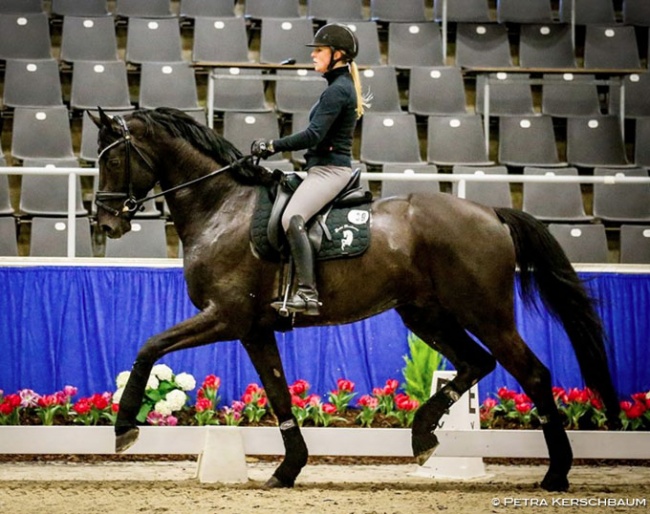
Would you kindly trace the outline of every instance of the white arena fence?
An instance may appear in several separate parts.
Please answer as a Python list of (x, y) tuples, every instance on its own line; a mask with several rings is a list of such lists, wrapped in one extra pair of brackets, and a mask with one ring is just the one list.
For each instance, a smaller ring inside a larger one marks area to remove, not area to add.
[[(411, 172), (407, 167), (404, 173), (361, 173), (360, 180), (377, 181), (387, 181), (458, 182), (458, 189), (457, 196), (462, 198), (466, 196), (466, 182), (492, 182), (525, 183), (535, 182), (542, 183), (568, 183), (591, 184), (650, 184), (650, 177), (602, 176), (572, 176), (542, 175), (478, 174), (420, 173)], [(75, 258), (75, 240), (76, 234), (75, 219), (77, 176), (98, 176), (99, 168), (46, 167), (0, 167), (0, 174), (9, 175), (31, 175), (68, 176), (68, 239), (67, 254), (68, 258)]]

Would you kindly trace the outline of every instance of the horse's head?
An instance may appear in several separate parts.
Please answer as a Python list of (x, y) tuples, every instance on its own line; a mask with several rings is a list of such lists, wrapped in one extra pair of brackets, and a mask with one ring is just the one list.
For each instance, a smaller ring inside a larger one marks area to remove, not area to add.
[(118, 238), (131, 229), (130, 221), (140, 206), (140, 201), (152, 189), (156, 182), (151, 154), (146, 144), (147, 128), (143, 122), (129, 115), (110, 117), (100, 108), (98, 117), (91, 114), (91, 118), (99, 129), (98, 144), (99, 187), (95, 199), (98, 209), (97, 214), (98, 224), (110, 238)]

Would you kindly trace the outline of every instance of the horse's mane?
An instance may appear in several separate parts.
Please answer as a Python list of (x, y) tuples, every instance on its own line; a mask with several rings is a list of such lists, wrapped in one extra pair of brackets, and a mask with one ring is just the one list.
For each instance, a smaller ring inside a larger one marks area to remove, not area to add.
[[(187, 114), (177, 109), (165, 107), (161, 107), (153, 110), (145, 109), (137, 110), (131, 113), (131, 117), (139, 120), (144, 123), (148, 133), (152, 133), (154, 124), (161, 127), (173, 137), (182, 138), (192, 145), (195, 149), (221, 163), (231, 164), (243, 157), (242, 153), (229, 141), (207, 126), (203, 125)], [(273, 180), (271, 174), (264, 168), (253, 163), (251, 159), (246, 159), (231, 168), (232, 175), (238, 182), (248, 185), (261, 185), (270, 184)]]

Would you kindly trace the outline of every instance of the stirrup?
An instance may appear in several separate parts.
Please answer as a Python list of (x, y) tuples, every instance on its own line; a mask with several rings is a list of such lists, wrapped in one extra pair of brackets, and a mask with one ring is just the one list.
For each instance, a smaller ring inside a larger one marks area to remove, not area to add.
[(286, 309), (289, 313), (299, 313), (310, 316), (316, 316), (320, 314), (319, 308), (323, 305), (318, 299), (318, 293), (313, 289), (299, 288), (294, 296), (286, 301), (286, 303), (282, 301), (276, 301), (272, 302), (271, 306), (279, 311)]

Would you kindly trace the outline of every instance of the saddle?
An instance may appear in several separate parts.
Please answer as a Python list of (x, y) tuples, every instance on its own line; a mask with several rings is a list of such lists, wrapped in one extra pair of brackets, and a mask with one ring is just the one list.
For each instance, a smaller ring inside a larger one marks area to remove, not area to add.
[[(361, 255), (369, 246), (369, 231), (371, 192), (362, 188), (360, 184), (360, 170), (357, 169), (344, 189), (316, 215), (307, 222), (307, 231), (317, 259), (321, 260), (349, 256)], [(303, 180), (297, 173), (286, 174), (279, 170), (275, 170), (274, 175), (277, 179), (272, 187), (260, 186), (256, 208), (251, 227), (251, 241), (254, 249), (260, 257), (271, 260), (279, 260), (289, 252), (281, 224), (282, 215), (291, 197)]]

